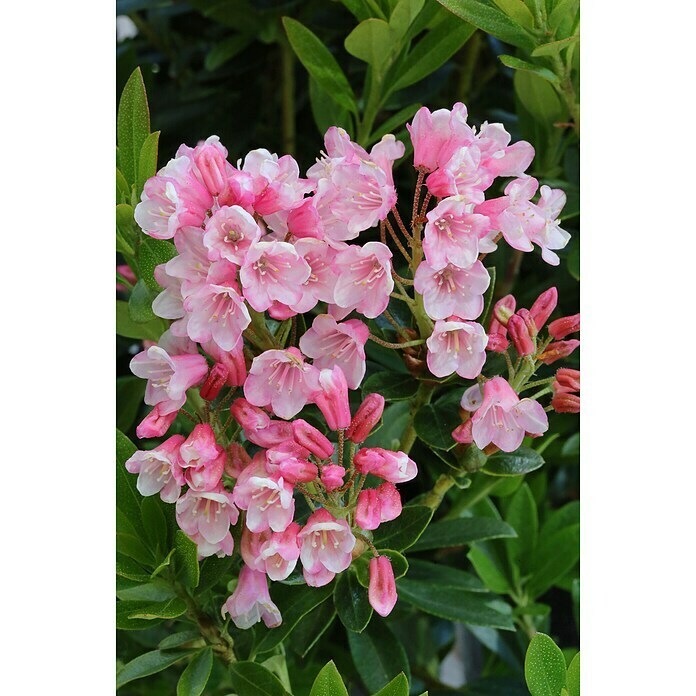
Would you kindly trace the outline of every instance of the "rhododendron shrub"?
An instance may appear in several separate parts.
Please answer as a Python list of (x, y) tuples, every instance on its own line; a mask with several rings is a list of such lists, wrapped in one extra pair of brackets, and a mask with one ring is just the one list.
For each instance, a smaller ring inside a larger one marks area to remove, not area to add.
[[(240, 674), (265, 679), (264, 659), (280, 657), (295, 640), (306, 655), (332, 623), (344, 627), (355, 662), (371, 640), (377, 653), (388, 651), (395, 619), (416, 612), (464, 623), (476, 631), (520, 630), (530, 636), (543, 626), (543, 610), (529, 607), (576, 565), (574, 549), (554, 570), (534, 571), (564, 533), (563, 545), (573, 545), (573, 510), (537, 540), (522, 536), (538, 526), (536, 500), (543, 493), (522, 480), (544, 466), (544, 450), (556, 437), (551, 418), (580, 411), (580, 372), (576, 368), (580, 314), (562, 315), (555, 284), (527, 288), (516, 278), (522, 255), (535, 255), (536, 263), (556, 267), (571, 236), (562, 224), (565, 191), (534, 176), (535, 147), (512, 137), (502, 123), (472, 124), (463, 102), (444, 109), (418, 108), (407, 125), (406, 139), (387, 133), (365, 148), (343, 127), (329, 126), (308, 169), (292, 156), (262, 148), (232, 153), (217, 136), (182, 145), (157, 169), (157, 133), (142, 133), (130, 201), (119, 204), (119, 290), (134, 341), (129, 367), (145, 405), (136, 407), (135, 442), (118, 430), (118, 627), (135, 630), (180, 623), (177, 632), (162, 632), (156, 660), (188, 658), (191, 680), (196, 670), (229, 669), (238, 694)], [(409, 673), (405, 650), (393, 652), (388, 671)], [(135, 72), (123, 100), (136, 100), (141, 83)], [(509, 278), (498, 271), (497, 256), (505, 255)], [(379, 682), (357, 669), (369, 689)], [(491, 501), (496, 491), (506, 499), (499, 509)]]

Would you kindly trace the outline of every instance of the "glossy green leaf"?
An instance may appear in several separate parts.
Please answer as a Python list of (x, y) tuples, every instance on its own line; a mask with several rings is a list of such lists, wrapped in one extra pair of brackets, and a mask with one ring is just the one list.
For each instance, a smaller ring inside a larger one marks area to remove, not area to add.
[(476, 541), (488, 539), (514, 537), (517, 532), (506, 523), (492, 518), (471, 517), (443, 520), (430, 524), (410, 550), (417, 551), (466, 545)]
[(245, 661), (232, 663), (229, 667), (229, 676), (237, 696), (288, 696), (288, 693), (279, 680), (271, 672), (261, 665), (253, 662)]
[(142, 279), (139, 279), (131, 292), (128, 302), (128, 308), (130, 319), (134, 322), (139, 323), (148, 323), (157, 319), (152, 309), (153, 298), (149, 289)]
[(476, 572), (487, 588), (493, 592), (500, 594), (508, 593), (510, 590), (510, 584), (500, 559), (493, 554), (489, 553), (488, 549), (481, 546), (472, 548), (467, 555), (468, 558), (472, 563)]
[(394, 32), (386, 21), (375, 18), (371, 18), (362, 22), (346, 37), (344, 45), (348, 53), (365, 62), (373, 68), (376, 72), (381, 74), (388, 66), (389, 59), (394, 49), (395, 43)]
[(119, 151), (119, 167), (128, 183), (136, 183), (139, 161), (142, 146), (150, 132), (150, 121), (147, 97), (141, 71), (138, 66), (129, 78), (122, 92), (119, 104), (117, 119), (117, 139)]
[(230, 573), (233, 562), (233, 558), (228, 556), (221, 558), (215, 556), (211, 556), (200, 561), (200, 578), (197, 590), (199, 593), (212, 588), (222, 578), (226, 578)]
[(203, 640), (199, 632), (195, 630), (191, 630), (187, 631), (182, 631), (166, 636), (158, 645), (159, 650), (168, 650), (175, 649), (192, 642)]
[(134, 209), (129, 203), (121, 203), (116, 206), (117, 251), (125, 252), (131, 254), (135, 252), (133, 248), (135, 236), (136, 224), (134, 220)]
[(509, 55), (500, 55), (499, 58), (504, 65), (515, 70), (530, 72), (551, 83), (557, 84), (559, 80), (558, 76), (548, 68), (531, 63)]
[(141, 618), (131, 618), (130, 614), (139, 607), (144, 604), (131, 601), (116, 601), (116, 628), (119, 630), (141, 630), (150, 629), (166, 620), (162, 618), (143, 619)]
[(580, 37), (577, 35), (544, 44), (533, 50), (531, 56), (536, 57), (551, 56), (556, 55), (566, 48), (578, 42)]
[[(404, 555), (399, 552), (392, 549), (384, 549), (380, 548), (379, 554), (388, 557), (391, 563), (393, 572), (396, 579), (404, 576), (409, 571), (409, 563)], [(372, 557), (372, 553), (368, 551), (353, 561), (352, 568), (354, 568), (357, 574), (358, 580), (363, 587), (369, 588), (369, 564)]]
[(528, 594), (533, 598), (540, 596), (561, 579), (574, 567), (580, 556), (580, 525), (572, 525), (561, 529), (548, 536), (540, 535), (532, 567), (532, 576), (527, 587)]
[(354, 94), (346, 77), (334, 57), (316, 35), (299, 22), (288, 17), (284, 17), (282, 21), (292, 48), (305, 68), (321, 87), (339, 104), (353, 113), (357, 114), (357, 106)]
[(393, 549), (399, 551), (407, 549), (417, 541), (427, 526), (433, 514), (432, 509), (426, 506), (407, 506), (403, 508), (402, 513), (397, 519), (383, 524), (374, 532), (373, 543), (379, 549)]
[[(493, 0), (496, 5), (511, 19), (516, 23), (526, 29), (534, 29), (534, 19), (532, 14), (523, 0)], [(545, 0), (540, 1), (545, 2)]]
[(176, 594), (171, 585), (160, 580), (156, 580), (133, 585), (129, 582), (127, 587), (120, 587), (118, 581), (116, 595), (118, 599), (129, 601), (164, 602), (174, 598)]
[(143, 144), (139, 155), (139, 159), (136, 189), (136, 194), (138, 199), (144, 187), (145, 182), (156, 174), (158, 157), (158, 150), (160, 131), (157, 131), (148, 135)]
[(117, 167), (116, 172), (116, 204), (128, 204), (131, 200), (131, 190), (130, 186), (121, 172)]
[(119, 688), (132, 681), (154, 674), (163, 670), (178, 662), (192, 653), (188, 651), (178, 653), (174, 652), (161, 652), (157, 650), (146, 653), (135, 658), (126, 664), (117, 672), (116, 679), (116, 687)]
[(412, 558), (409, 565), (408, 574), (408, 579), (425, 583), (432, 582), (435, 588), (446, 587), (472, 592), (486, 593), (488, 591), (479, 578), (468, 572), (452, 566)]
[(149, 238), (145, 238), (140, 245), (138, 252), (138, 262), (141, 279), (153, 293), (159, 293), (161, 288), (155, 279), (154, 274), (156, 266), (167, 263), (171, 259), (178, 255), (174, 244), (166, 240), (160, 240)]
[(207, 54), (204, 62), (206, 70), (213, 71), (220, 67), (236, 56), (249, 46), (254, 41), (254, 35), (249, 33), (239, 33), (227, 37), (214, 45), (212, 49)]
[(136, 477), (125, 470), (125, 463), (136, 451), (136, 446), (117, 428), (116, 433), (116, 493), (117, 507), (127, 519), (136, 535), (140, 537), (145, 535), (141, 519), (141, 497), (135, 488)]
[(390, 682), (385, 687), (375, 694), (375, 696), (409, 696), (409, 685), (405, 674), (401, 673)]
[(402, 644), (384, 621), (372, 621), (362, 633), (348, 632), (348, 639), (351, 653), (355, 667), (368, 690), (371, 694), (384, 687), (402, 671), (410, 679), (410, 669), (407, 656)]
[(366, 379), (361, 387), (363, 395), (373, 393), (377, 393), (383, 396), (386, 401), (398, 401), (410, 399), (414, 396), (420, 384), (409, 374), (401, 374), (384, 371), (375, 373)]
[(318, 129), (322, 136), (331, 126), (338, 126), (343, 128), (349, 132), (352, 130), (352, 122), (349, 110), (337, 103), (329, 93), (324, 90), (310, 75), (309, 88), (310, 102), (313, 116)]
[(548, 635), (538, 632), (531, 641), (527, 650), (525, 661), (525, 679), (531, 696), (559, 696), (566, 683), (566, 666), (564, 657), (560, 649)]
[(434, 73), (464, 45), (475, 31), (475, 27), (453, 16), (449, 16), (425, 35), (415, 46), (409, 54), (399, 72), (391, 91), (397, 91), (416, 83)]
[(566, 675), (566, 680), (568, 692), (568, 696), (580, 696), (580, 653), (578, 652), (571, 661), (568, 667)]
[(156, 319), (146, 323), (137, 323), (132, 320), (129, 313), (129, 303), (118, 299), (116, 302), (116, 333), (121, 336), (141, 340), (146, 340), (157, 341), (166, 329), (166, 325), (164, 321), (160, 319)]
[(321, 669), (314, 682), (309, 696), (348, 696), (348, 692), (335, 664), (332, 660)]
[(200, 577), (200, 573), (197, 555), (197, 545), (182, 530), (176, 530), (175, 535), (175, 550), (176, 548), (175, 560), (179, 578), (184, 586), (190, 588), (194, 588), (198, 586)]
[(410, 403), (405, 400), (389, 404), (385, 408), (382, 417), (382, 426), (368, 437), (363, 446), (368, 447), (381, 447), (387, 449), (398, 450), (400, 444), (400, 440), (408, 423), (410, 410)]
[(137, 416), (142, 404), (146, 385), (146, 381), (132, 375), (116, 378), (116, 402), (117, 406), (116, 421), (117, 428), (124, 432), (129, 430), (133, 424)]
[(528, 485), (524, 483), (512, 497), (508, 506), (505, 517), (506, 522), (518, 533), (516, 538), (506, 540), (505, 544), (510, 562), (520, 568), (523, 575), (529, 571), (531, 561), (536, 546), (538, 534), (538, 520), (536, 503)]
[(129, 603), (133, 605), (128, 614), (128, 619), (169, 619), (176, 618), (182, 615), (186, 612), (186, 605), (184, 601), (177, 597), (175, 597), (164, 601), (154, 602), (146, 602), (134, 601)]
[(166, 553), (169, 548), (167, 542), (168, 531), (167, 522), (162, 508), (163, 504), (157, 495), (142, 499), (141, 508), (141, 515), (146, 538), (149, 543), (151, 549), (161, 557)]
[(560, 530), (565, 527), (576, 525), (580, 524), (580, 505), (579, 501), (573, 501), (554, 511), (544, 522), (541, 528), (540, 537), (540, 541), (546, 542), (548, 538)]
[(332, 602), (324, 602), (303, 617), (297, 624), (289, 636), (288, 641), (289, 647), (304, 658), (317, 643), (332, 624), (338, 614)]
[(525, 29), (516, 23), (497, 8), (486, 3), (481, 0), (438, 0), (439, 3), (452, 13), (486, 32), (505, 42), (530, 51), (535, 47), (534, 39)]
[(554, 123), (563, 119), (567, 114), (555, 90), (549, 82), (533, 73), (525, 71), (516, 71), (513, 80), (516, 93), (522, 104), (532, 117), (546, 128), (552, 128)]
[(405, 35), (423, 8), (426, 0), (398, 0), (389, 18), (389, 24), (396, 36), (401, 37)]
[(116, 557), (116, 575), (135, 581), (145, 582), (150, 578), (150, 574), (136, 560), (117, 552)]
[(368, 624), (372, 616), (373, 610), (368, 600), (367, 590), (360, 584), (356, 572), (349, 568), (337, 577), (334, 589), (334, 603), (339, 617), (344, 626), (351, 631), (362, 632)]
[[(382, 123), (371, 135), (367, 144), (369, 145), (378, 141), (385, 135), (393, 133), (395, 131), (407, 121), (411, 119), (422, 105), (420, 104), (413, 104), (402, 109)], [(403, 376), (400, 372), (398, 376)]]
[(211, 647), (207, 647), (196, 654), (191, 660), (182, 674), (177, 684), (177, 696), (201, 696), (203, 693), (211, 673), (213, 665), (213, 652)]
[(489, 457), (486, 462), (482, 470), (489, 475), (498, 476), (518, 476), (529, 473), (538, 469), (544, 464), (544, 459), (538, 452), (527, 447), (520, 447), (516, 451), (509, 453), (503, 452), (499, 452)]
[(437, 402), (433, 404), (427, 404), (420, 408), (414, 419), (414, 426), (418, 437), (430, 447), (446, 450), (452, 449), (456, 444), (451, 432), (462, 422), (457, 408), (448, 403), (446, 408)]

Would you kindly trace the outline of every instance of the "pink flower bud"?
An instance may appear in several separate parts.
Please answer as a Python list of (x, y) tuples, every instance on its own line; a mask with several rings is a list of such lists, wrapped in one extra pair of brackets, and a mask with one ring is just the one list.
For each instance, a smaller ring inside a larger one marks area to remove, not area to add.
[(466, 422), (458, 426), (452, 431), (452, 436), (455, 441), (461, 444), (470, 444), (473, 442), (472, 427), (472, 420), (469, 418)]
[(517, 311), (517, 315), (523, 319), (527, 328), (529, 335), (533, 338), (537, 336), (538, 330), (530, 311), (524, 308)]
[(550, 323), (548, 329), (550, 336), (556, 339), (563, 339), (568, 335), (580, 331), (580, 314), (578, 314), (557, 319)]
[(321, 481), (326, 490), (330, 492), (342, 486), (344, 482), (344, 478), (346, 471), (344, 467), (332, 464), (322, 467), (321, 472)]
[(393, 483), (388, 482), (384, 482), (376, 489), (380, 505), (380, 522), (386, 522), (395, 519), (402, 513), (402, 503), (400, 494)]
[(548, 365), (560, 359), (567, 357), (574, 352), (576, 348), (580, 345), (580, 341), (576, 339), (570, 339), (572, 340), (557, 341), (550, 344), (539, 357), (541, 361)]
[(226, 175), (226, 161), (223, 155), (215, 146), (209, 145), (205, 145), (195, 154), (194, 159), (202, 178), (204, 184), (212, 196), (216, 196), (225, 195), (229, 186)]
[(138, 438), (144, 438), (161, 437), (166, 433), (178, 414), (178, 410), (162, 415), (160, 412), (160, 404), (157, 404), (136, 428), (136, 434)]
[(327, 459), (331, 457), (334, 451), (334, 445), (316, 428), (303, 419), (297, 419), (292, 422), (293, 435), (295, 442), (303, 447), (320, 459)]
[(285, 480), (292, 484), (301, 483), (307, 483), (313, 481), (317, 478), (319, 472), (317, 466), (308, 460), (295, 457), (291, 457), (282, 461), (278, 466), (278, 471)]
[(580, 398), (578, 395), (564, 392), (556, 392), (552, 398), (551, 405), (557, 413), (578, 413), (580, 410)]
[(292, 317), (297, 315), (297, 312), (288, 306), (275, 300), (268, 309), (269, 316), (278, 321), (284, 321)]
[(538, 331), (542, 328), (556, 307), (558, 299), (557, 288), (553, 287), (539, 295), (531, 307), (530, 312)]
[(364, 530), (376, 530), (381, 521), (381, 506), (379, 496), (376, 489), (364, 489), (359, 494), (355, 511), (355, 522)]
[(349, 404), (347, 383), (342, 369), (337, 365), (330, 369), (324, 369), (319, 372), (318, 378), (319, 390), (313, 393), (312, 399), (322, 412), (330, 429), (334, 430), (345, 429), (350, 425), (351, 417)]
[(287, 220), (287, 226), (289, 231), (297, 238), (322, 238), (322, 234), (321, 219), (315, 207), (313, 198), (306, 198), (302, 205), (292, 210), (289, 214)]
[(381, 418), (384, 409), (385, 401), (384, 397), (375, 393), (367, 395), (363, 401), (354, 416), (346, 433), (346, 438), (357, 444), (364, 442)]
[(206, 380), (200, 389), (200, 396), (207, 401), (212, 401), (218, 396), (221, 390), (226, 383), (229, 373), (227, 367), (220, 363), (216, 363), (210, 371)]
[(516, 300), (514, 296), (509, 294), (496, 302), (493, 309), (492, 316), (489, 328), (489, 333), (499, 333), (505, 336), (505, 327), (507, 327), (509, 318), (515, 313), (516, 304)]
[(363, 448), (357, 452), (354, 458), (354, 464), (359, 472), (365, 474), (370, 473), (392, 483), (402, 483), (412, 480), (417, 474), (417, 467), (414, 461), (409, 458), (407, 454), (379, 448)]
[(236, 422), (246, 431), (257, 431), (268, 427), (271, 421), (269, 415), (260, 408), (251, 404), (245, 398), (238, 398), (232, 404), (230, 408), (231, 413)]
[(534, 341), (530, 335), (528, 325), (518, 313), (509, 318), (507, 329), (516, 351), (521, 356), (525, 356), (533, 354), (535, 349)]
[(486, 346), (486, 350), (494, 352), (501, 353), (505, 351), (509, 347), (509, 342), (507, 338), (501, 333), (489, 333), (488, 337), (488, 341)]
[(580, 392), (580, 372), (581, 371), (569, 368), (561, 368), (556, 372), (555, 380), (552, 385), (554, 392), (564, 392), (569, 393), (576, 392)]
[(385, 556), (379, 556), (371, 558), (369, 566), (369, 584), (368, 595), (369, 603), (377, 613), (384, 617), (390, 614), (396, 604), (397, 596), (394, 574), (389, 558)]
[(238, 478), (241, 473), (251, 462), (251, 458), (244, 448), (240, 443), (234, 442), (229, 445), (227, 461), (225, 465), (225, 473), (234, 478)]

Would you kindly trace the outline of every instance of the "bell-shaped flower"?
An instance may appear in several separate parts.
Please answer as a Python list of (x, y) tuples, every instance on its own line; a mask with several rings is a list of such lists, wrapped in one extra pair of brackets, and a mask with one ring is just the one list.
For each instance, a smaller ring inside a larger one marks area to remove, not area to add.
[(346, 429), (350, 425), (351, 417), (348, 393), (348, 386), (342, 369), (337, 365), (332, 368), (320, 370), (316, 376), (317, 386), (311, 397), (312, 401), (318, 406), (330, 430)]
[(533, 435), (543, 434), (548, 428), (548, 418), (542, 406), (534, 400), (527, 398), (521, 400), (506, 380), (501, 377), (495, 377), (485, 382), (483, 401), (472, 417), (472, 433), (474, 442), (481, 449), (492, 443), (505, 452), (512, 452), (519, 448), (526, 433)]
[(424, 261), (419, 264), (414, 279), (414, 289), (422, 295), (425, 311), (433, 320), (445, 319), (453, 315), (466, 320), (476, 319), (483, 311), (484, 303), (483, 295), (490, 284), (490, 276), (481, 262), (477, 261), (470, 267), (466, 269), (450, 264), (439, 270), (432, 268), (429, 263)]
[(203, 242), (208, 252), (208, 258), (212, 261), (225, 259), (239, 266), (243, 264), (247, 251), (259, 240), (262, 235), (261, 229), (252, 216), (242, 208), (238, 206), (222, 206), (206, 221)]
[(470, 127), (466, 125), (467, 110), (464, 104), (458, 103), (453, 106), (452, 110), (440, 109), (431, 113), (427, 107), (421, 107), (416, 113), (411, 124), (407, 124), (414, 150), (414, 167), (429, 172), (436, 170), (441, 164), (443, 155), (448, 158), (451, 151), (473, 140), (474, 135)]
[(354, 463), (359, 473), (366, 474), (371, 474), (392, 483), (404, 483), (413, 479), (417, 474), (417, 465), (404, 452), (387, 450), (382, 448), (363, 448), (357, 452), (354, 458)]
[(331, 457), (334, 451), (334, 446), (323, 433), (303, 419), (295, 419), (292, 423), (293, 438), (295, 442), (313, 454), (320, 459), (326, 459)]
[(385, 404), (384, 397), (376, 393), (371, 393), (365, 397), (352, 419), (349, 427), (346, 432), (346, 438), (354, 443), (359, 444), (365, 441), (371, 432), (381, 419)]
[(136, 427), (136, 434), (139, 439), (160, 437), (165, 434), (178, 415), (178, 411), (173, 411), (167, 414), (162, 414), (158, 403), (150, 412)]
[(432, 335), (427, 339), (426, 344), (428, 349), (427, 362), (430, 372), (437, 377), (445, 377), (455, 372), (465, 379), (473, 379), (479, 375), (486, 359), (485, 347), (488, 339), (481, 324), (453, 319), (446, 321), (437, 320)]
[(179, 498), (181, 488), (174, 475), (173, 471), (178, 459), (179, 448), (184, 439), (182, 435), (174, 435), (156, 448), (149, 450), (138, 450), (124, 463), (127, 471), (138, 474), (136, 486), (141, 495), (148, 496), (158, 493), (164, 502), (173, 503)]
[(301, 287), (302, 295), (299, 301), (292, 305), (292, 309), (298, 313), (304, 313), (311, 310), (319, 301), (333, 303), (334, 299), (334, 290), (337, 278), (333, 266), (333, 262), (339, 250), (322, 239), (305, 238), (296, 240), (294, 246), (297, 251), (307, 263), (310, 269), (310, 274)]
[(262, 572), (254, 570), (245, 565), (240, 572), (237, 586), (231, 596), (227, 599), (222, 608), (222, 614), (223, 618), (228, 614), (237, 628), (245, 630), (262, 620), (268, 628), (274, 628), (282, 624), (282, 618), (277, 606), (273, 602), (270, 597), (266, 575)]
[(296, 566), (300, 553), (298, 538), (300, 526), (294, 521), (284, 532), (271, 532), (270, 530), (256, 534), (245, 528), (242, 534), (241, 547), (241, 553), (244, 563), (255, 570), (266, 573), (272, 581), (280, 581), (286, 579), (292, 572)]
[(191, 489), (199, 491), (210, 491), (216, 489), (220, 483), (226, 460), (226, 454), (224, 448), (216, 443), (215, 435), (211, 426), (206, 423), (197, 424), (180, 448), (178, 462), (175, 472), (181, 483), (186, 483)]
[(344, 483), (344, 478), (347, 470), (342, 466), (335, 464), (329, 464), (322, 467), (320, 476), (322, 484), (329, 493), (341, 487)]

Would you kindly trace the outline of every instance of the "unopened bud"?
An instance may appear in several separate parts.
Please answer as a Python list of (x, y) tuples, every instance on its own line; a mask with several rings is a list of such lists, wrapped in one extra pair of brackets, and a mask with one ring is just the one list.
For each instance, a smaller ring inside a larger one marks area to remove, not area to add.
[(533, 304), (529, 311), (533, 319), (538, 331), (543, 327), (556, 307), (558, 300), (558, 293), (557, 288), (553, 287), (540, 294)]
[(347, 439), (357, 444), (364, 442), (381, 418), (384, 409), (385, 401), (384, 397), (376, 393), (367, 395), (356, 412), (346, 433)]
[(550, 323), (548, 329), (549, 335), (556, 339), (563, 339), (568, 335), (580, 331), (580, 314), (578, 314), (557, 319)]
[(158, 403), (136, 428), (136, 436), (141, 439), (143, 438), (160, 437), (166, 433), (178, 414), (178, 410), (165, 414), (160, 414), (160, 405)]
[(228, 379), (229, 371), (227, 367), (221, 363), (216, 363), (210, 371), (206, 380), (200, 389), (200, 397), (208, 401), (212, 401), (218, 396), (221, 390), (225, 385)]
[(473, 442), (472, 429), (472, 420), (468, 419), (467, 421), (456, 427), (452, 433), (452, 436), (455, 441), (461, 444), (470, 444)]
[(344, 482), (344, 478), (346, 471), (344, 467), (332, 464), (322, 467), (320, 479), (322, 483), (328, 492), (330, 492), (342, 486)]
[(307, 483), (315, 480), (319, 473), (316, 465), (306, 459), (291, 457), (280, 462), (278, 466), (278, 471), (286, 481), (292, 484), (301, 483)]
[(205, 145), (194, 157), (195, 163), (199, 171), (204, 184), (212, 196), (224, 196), (229, 186), (226, 175), (226, 160), (220, 151), (215, 146), (209, 145)]
[(527, 324), (518, 313), (509, 318), (507, 329), (511, 340), (519, 356), (525, 356), (533, 354), (535, 349), (534, 341), (529, 332), (529, 328)]
[(509, 340), (501, 333), (497, 333), (493, 332), (488, 334), (488, 341), (485, 349), (492, 352), (503, 353), (509, 347)]
[(574, 352), (576, 348), (580, 345), (580, 341), (576, 339), (571, 339), (569, 340), (557, 341), (550, 344), (539, 357), (541, 361), (548, 365), (560, 359), (567, 357)]
[(236, 479), (251, 461), (251, 457), (240, 443), (234, 442), (228, 446), (228, 454), (225, 466), (225, 473), (230, 476)]
[(520, 309), (516, 314), (521, 317), (525, 323), (530, 337), (534, 338), (538, 335), (538, 330), (530, 311), (526, 309)]
[(552, 385), (554, 392), (564, 392), (569, 393), (576, 392), (580, 392), (580, 371), (569, 368), (561, 368), (556, 372), (555, 380)]
[(557, 413), (578, 413), (580, 410), (580, 398), (578, 395), (565, 392), (557, 392), (553, 397), (551, 401), (551, 405)]
[(514, 296), (509, 294), (496, 302), (493, 309), (492, 316), (489, 328), (489, 334), (497, 333), (505, 336), (508, 319), (515, 313), (516, 305), (516, 300)]
[(339, 430), (349, 427), (351, 418), (348, 395), (348, 389), (344, 373), (339, 366), (335, 365), (332, 369), (321, 369), (318, 379), (320, 389), (312, 395), (312, 399), (324, 416), (328, 425), (331, 430)]
[(303, 419), (297, 419), (292, 421), (293, 437), (296, 443), (300, 445), (316, 456), (320, 459), (327, 459), (331, 457), (334, 451), (334, 445), (316, 428)]
[(355, 523), (364, 530), (373, 530), (377, 529), (381, 522), (381, 503), (376, 489), (363, 489), (358, 496), (355, 512)]
[(369, 582), (368, 595), (369, 603), (377, 613), (384, 617), (391, 613), (397, 601), (397, 593), (394, 574), (389, 558), (385, 556), (379, 556), (371, 558), (369, 566)]

